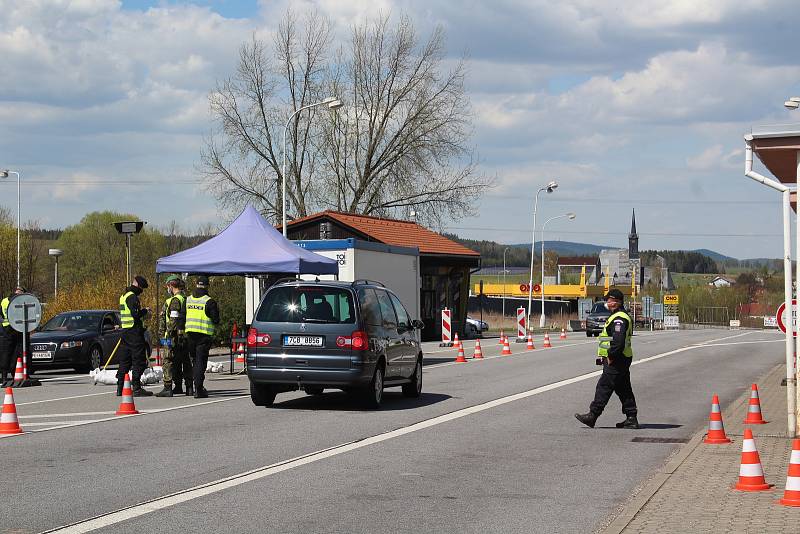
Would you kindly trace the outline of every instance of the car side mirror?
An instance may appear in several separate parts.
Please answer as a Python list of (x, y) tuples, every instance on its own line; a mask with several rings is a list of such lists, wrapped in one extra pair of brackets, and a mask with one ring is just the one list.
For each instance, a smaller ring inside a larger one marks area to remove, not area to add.
[(425, 329), (424, 328), (424, 324), (425, 323), (420, 320), (416, 319), (411, 322), (412, 328), (419, 330)]

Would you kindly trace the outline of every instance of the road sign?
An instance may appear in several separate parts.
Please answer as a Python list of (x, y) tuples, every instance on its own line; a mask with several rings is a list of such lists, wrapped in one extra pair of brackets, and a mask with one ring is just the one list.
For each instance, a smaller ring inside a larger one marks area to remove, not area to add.
[(653, 297), (646, 296), (642, 298), (642, 313), (644, 317), (652, 317)]
[(679, 328), (679, 316), (673, 315), (668, 315), (664, 317), (664, 328)]
[(764, 323), (764, 327), (773, 328), (778, 327), (778, 322), (777, 317), (773, 316), (764, 316), (763, 321)]
[(526, 309), (523, 307), (518, 307), (517, 310), (517, 328), (518, 332), (517, 337), (519, 339), (525, 339), (526, 335)]
[[(784, 301), (779, 307), (776, 313), (777, 323), (780, 330), (785, 333), (786, 331), (786, 326), (787, 322), (786, 317), (786, 307)], [(793, 334), (796, 337), (797, 336), (796, 329), (797, 311), (796, 300), (793, 299), (792, 303), (792, 307), (791, 316), (792, 316), (791, 327)]]
[(34, 295), (23, 293), (11, 297), (8, 309), (8, 320), (12, 328), (18, 332), (31, 332), (38, 326), (41, 320), (41, 305), (38, 299)]
[(740, 328), (741, 324), (740, 320), (729, 320), (729, 327), (732, 329), (736, 329)]
[(675, 294), (668, 294), (663, 296), (663, 303), (666, 305), (678, 305), (679, 303), (679, 295)]
[(655, 320), (663, 320), (664, 316), (664, 312), (663, 305), (659, 303), (654, 303), (652, 306), (652, 318)]

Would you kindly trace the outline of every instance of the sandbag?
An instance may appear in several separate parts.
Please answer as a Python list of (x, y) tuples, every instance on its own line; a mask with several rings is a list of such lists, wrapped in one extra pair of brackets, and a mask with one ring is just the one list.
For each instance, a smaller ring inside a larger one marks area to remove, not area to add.
[[(117, 385), (117, 378), (116, 376), (117, 370), (109, 369), (104, 370), (99, 368), (97, 368), (89, 372), (89, 375), (95, 385), (99, 384), (104, 385)], [(144, 385), (156, 384), (163, 380), (163, 370), (161, 366), (153, 366), (153, 367), (145, 369), (140, 379), (141, 383)]]
[(206, 372), (216, 373), (220, 373), (223, 372), (224, 368), (224, 364), (221, 362), (212, 362), (210, 361), (207, 363)]

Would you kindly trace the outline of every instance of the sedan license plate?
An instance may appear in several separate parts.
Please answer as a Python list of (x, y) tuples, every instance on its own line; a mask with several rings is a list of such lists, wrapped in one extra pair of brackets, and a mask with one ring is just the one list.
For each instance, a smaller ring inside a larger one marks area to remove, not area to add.
[(52, 360), (53, 356), (53, 352), (51, 351), (47, 351), (41, 352), (35, 351), (31, 353), (32, 359), (33, 360)]
[(323, 337), (319, 336), (297, 336), (285, 335), (283, 338), (283, 346), (300, 346), (323, 347)]

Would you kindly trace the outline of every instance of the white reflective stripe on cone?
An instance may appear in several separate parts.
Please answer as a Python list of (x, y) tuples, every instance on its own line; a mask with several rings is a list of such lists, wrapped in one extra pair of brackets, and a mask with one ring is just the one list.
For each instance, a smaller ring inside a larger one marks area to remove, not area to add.
[(18, 422), (17, 417), (15, 412), (11, 412), (9, 413), (2, 413), (0, 416), (0, 424), (5, 423), (14, 423)]
[(709, 430), (721, 430), (723, 429), (723, 425), (722, 421), (710, 420), (709, 423)]
[(720, 413), (720, 408), (718, 404), (712, 404), (712, 413)]
[(800, 477), (787, 477), (786, 484), (786, 490), (793, 491), (800, 491)]
[(755, 446), (754, 440), (750, 439), (747, 439), (743, 441), (743, 445), (742, 452), (757, 452), (757, 450)]
[(800, 464), (800, 450), (792, 450), (790, 458), (790, 463), (793, 464)]
[(758, 405), (750, 405), (748, 409), (748, 412), (751, 413), (760, 413), (760, 406)]
[(758, 391), (756, 390), (751, 390), (751, 398), (758, 398)]
[(740, 470), (739, 475), (745, 477), (758, 477), (763, 476), (762, 468), (760, 463), (755, 464), (740, 464)]

